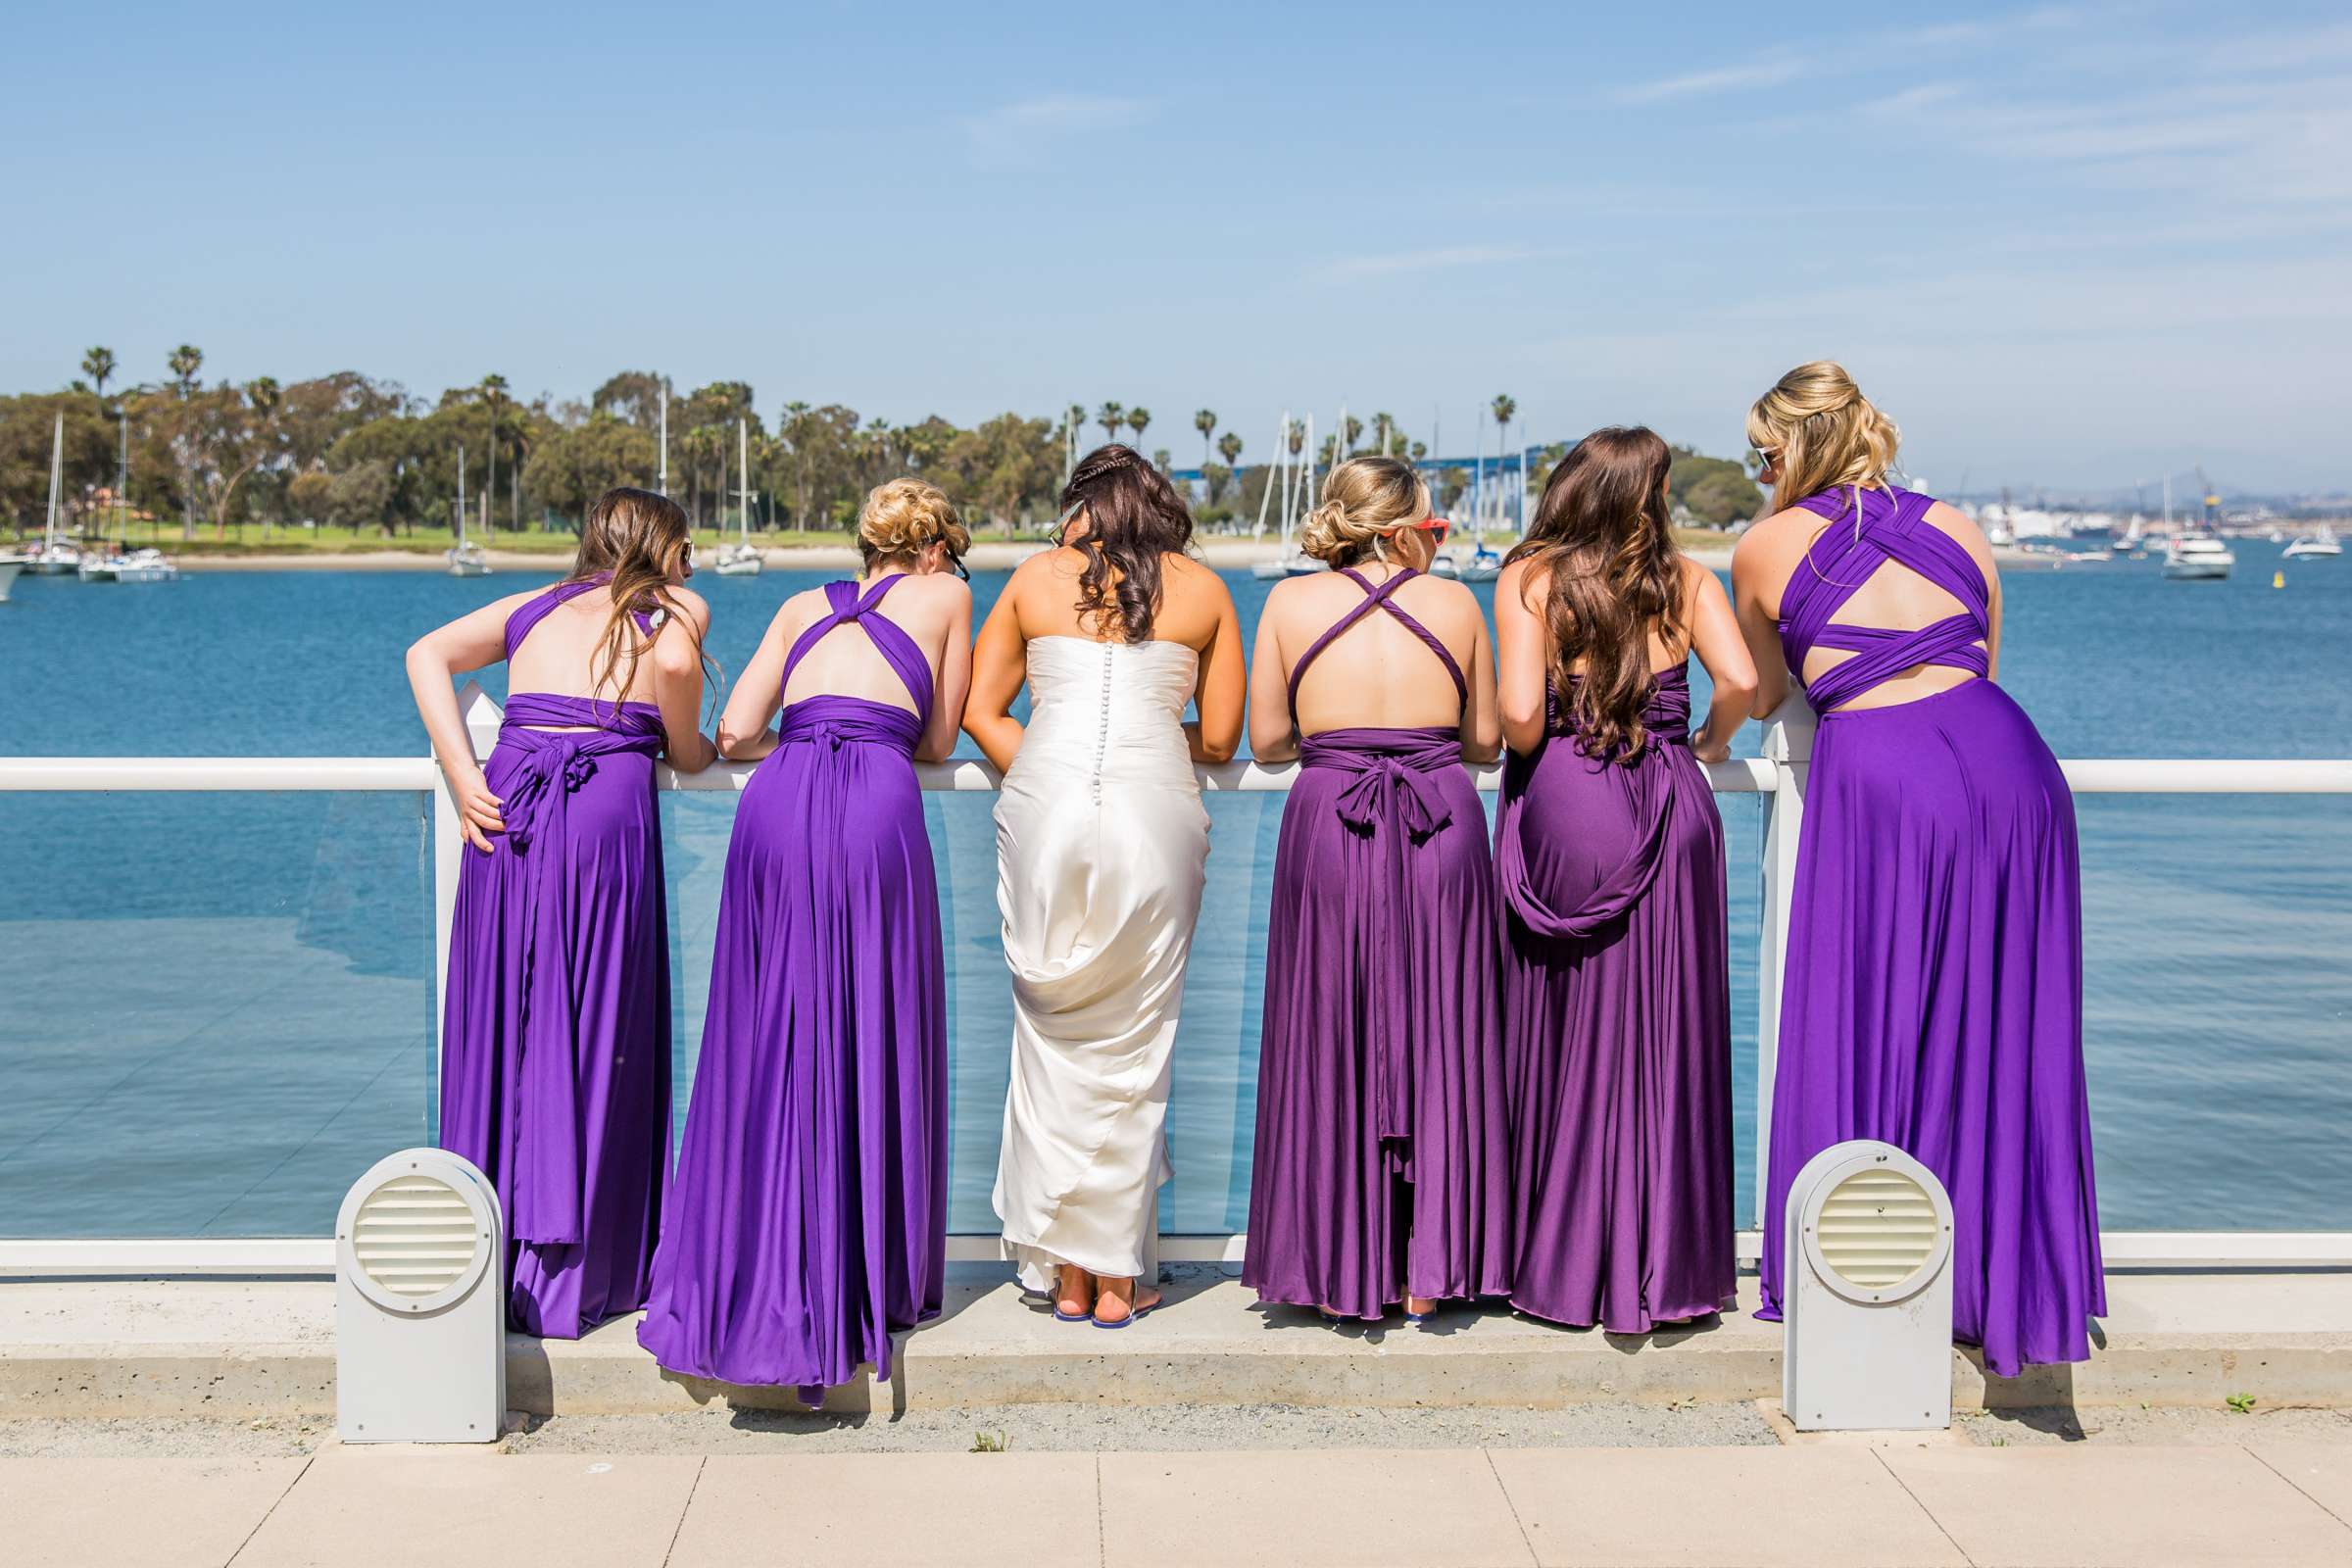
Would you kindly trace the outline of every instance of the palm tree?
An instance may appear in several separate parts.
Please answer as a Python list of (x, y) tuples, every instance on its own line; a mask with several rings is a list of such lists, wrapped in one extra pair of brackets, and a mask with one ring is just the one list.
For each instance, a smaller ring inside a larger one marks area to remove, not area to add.
[(497, 462), (500, 432), (499, 403), (508, 386), (507, 378), (495, 373), (483, 376), (480, 387), (489, 410), (488, 474), (485, 486), (485, 496), (494, 502), (496, 493)]
[(1409, 457), (1416, 466), (1420, 465), (1426, 458), (1428, 449), (1425, 443), (1416, 440), (1410, 443), (1408, 450)]
[(1126, 413), (1126, 425), (1133, 431), (1139, 449), (1147, 427), (1151, 421), (1152, 416), (1148, 408), (1138, 407)]
[(1493, 400), (1491, 408), (1498, 428), (1498, 462), (1497, 484), (1504, 482), (1504, 473), (1507, 469), (1507, 429), (1516, 412), (1516, 400), (1507, 395), (1497, 395)]
[(1097, 420), (1105, 429), (1107, 441), (1115, 441), (1119, 430), (1125, 418), (1125, 412), (1121, 404), (1114, 402), (1104, 402), (1098, 411)]
[(1389, 455), (1392, 437), (1395, 433), (1395, 421), (1393, 416), (1383, 411), (1373, 416), (1373, 425), (1376, 432), (1379, 450), (1383, 456)]
[(1216, 450), (1224, 459), (1229, 468), (1237, 467), (1239, 456), (1244, 448), (1243, 439), (1236, 433), (1229, 430), (1216, 442)]
[(203, 352), (192, 345), (183, 344), (174, 349), (168, 358), (168, 367), (174, 378), (183, 401), (192, 394), (194, 381), (203, 364)]
[(1360, 417), (1349, 416), (1346, 419), (1344, 433), (1345, 455), (1352, 456), (1363, 431), (1364, 423)]
[(1203, 443), (1203, 467), (1209, 461), (1210, 444), (1217, 422), (1217, 416), (1214, 411), (1204, 408), (1197, 411), (1193, 421), (1197, 430), (1200, 433)]
[(104, 347), (92, 347), (86, 351), (81, 361), (81, 368), (93, 384), (98, 399), (103, 403), (106, 383), (113, 377), (116, 368), (116, 359), (112, 350)]

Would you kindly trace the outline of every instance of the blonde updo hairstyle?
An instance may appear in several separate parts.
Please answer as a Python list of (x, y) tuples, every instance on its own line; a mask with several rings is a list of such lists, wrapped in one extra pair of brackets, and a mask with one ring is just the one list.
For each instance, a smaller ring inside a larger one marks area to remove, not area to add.
[(951, 557), (959, 561), (969, 548), (970, 537), (952, 502), (936, 486), (912, 477), (901, 477), (874, 487), (863, 502), (858, 520), (858, 546), (867, 572), (884, 564), (911, 564), (921, 551), (935, 543), (944, 543)]
[(1430, 489), (1410, 464), (1389, 457), (1372, 456), (1348, 459), (1333, 468), (1322, 489), (1322, 503), (1307, 514), (1300, 529), (1300, 550), (1336, 568), (1353, 565), (1367, 557), (1387, 562), (1386, 544), (1399, 528), (1410, 526), (1431, 515)]
[(1900, 436), (1896, 424), (1865, 398), (1846, 370), (1836, 362), (1818, 361), (1792, 368), (1752, 405), (1746, 423), (1747, 441), (1759, 451), (1776, 455), (1778, 476), (1772, 501), (1775, 510), (1784, 510), (1811, 496), (1837, 488), (1882, 488), (1895, 464)]

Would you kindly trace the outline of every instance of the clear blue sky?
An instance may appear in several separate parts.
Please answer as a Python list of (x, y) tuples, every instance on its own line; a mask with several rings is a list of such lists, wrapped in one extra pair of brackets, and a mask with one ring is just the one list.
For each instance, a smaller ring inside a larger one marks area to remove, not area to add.
[(1747, 400), (1794, 361), (1840, 357), (1905, 426), (1912, 471), (1942, 487), (2120, 485), (2198, 462), (2238, 487), (2352, 487), (2352, 15), (2338, 5), (1801, 6), (1567, 7), (1008, 7), (921, 3), (853, 6), (60, 6), (21, 9), (7, 28), (9, 239), (0, 249), (0, 388), (58, 386), (90, 343), (114, 346), (132, 377), (159, 378), (172, 344), (200, 344), (210, 377), (365, 369), (425, 394), (498, 370), (521, 392), (580, 396), (623, 367), (752, 382), (767, 415), (791, 397), (902, 420), (1119, 400), (1154, 411), (1149, 444), (1197, 453), (1192, 411), (1213, 406), (1262, 458), (1280, 410), (1389, 409), (1422, 437), (1440, 407), (1446, 449), (1465, 449), (1478, 403), (1508, 390), (1537, 439), (1636, 419), (1719, 453), (1737, 450)]

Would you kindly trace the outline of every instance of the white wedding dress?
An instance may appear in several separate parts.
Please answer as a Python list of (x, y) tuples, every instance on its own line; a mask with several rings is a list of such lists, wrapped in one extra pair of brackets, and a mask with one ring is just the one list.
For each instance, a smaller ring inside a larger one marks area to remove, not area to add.
[(1161, 640), (1126, 645), (1049, 635), (1027, 646), (1032, 716), (996, 807), (1004, 946), (1013, 982), (1014, 1039), (994, 1205), (1003, 1223), (1004, 1251), (1031, 1290), (1052, 1290), (1056, 1263), (1068, 1262), (1100, 1276), (1155, 1278), (1157, 1188), (1171, 1176), (1163, 1127), (1186, 965), (1202, 892), (1208, 825), (1181, 724), (1197, 681), (1198, 656), (1190, 647)]

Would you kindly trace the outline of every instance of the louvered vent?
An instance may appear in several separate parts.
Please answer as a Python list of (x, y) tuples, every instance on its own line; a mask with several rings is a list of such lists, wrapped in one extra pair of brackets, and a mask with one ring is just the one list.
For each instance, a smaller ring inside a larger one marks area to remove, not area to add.
[(1934, 1256), (1941, 1239), (1936, 1205), (1932, 1196), (1908, 1175), (1887, 1167), (1864, 1169), (1843, 1179), (1821, 1202), (1815, 1238), (1824, 1262), (1847, 1283), (1865, 1290), (1885, 1291), (1909, 1279)]
[(378, 1186), (361, 1202), (353, 1222), (352, 1253), (361, 1272), (384, 1293), (409, 1298), (430, 1297), (447, 1290), (468, 1271), (481, 1242), (474, 1214), (463, 1196), (445, 1182), (425, 1174), (397, 1177)]

